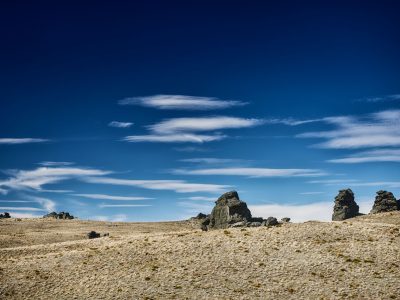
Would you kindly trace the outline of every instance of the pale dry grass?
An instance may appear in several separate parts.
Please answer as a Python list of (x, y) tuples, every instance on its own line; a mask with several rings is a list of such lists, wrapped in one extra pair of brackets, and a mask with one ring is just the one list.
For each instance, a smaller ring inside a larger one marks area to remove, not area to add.
[[(206, 232), (190, 229), (187, 223), (150, 224), (142, 223), (120, 223), (123, 229), (108, 230), (110, 237), (91, 240), (81, 240), (51, 243), (49, 239), (44, 239), (45, 243), (36, 245), (1, 249), (0, 296), (10, 299), (209, 299), (400, 299), (400, 213), (390, 213), (377, 216), (366, 216), (343, 222), (309, 222), (298, 224), (284, 224), (279, 227), (239, 228)], [(45, 221), (51, 223), (45, 229), (64, 227), (69, 237), (77, 230), (93, 229), (100, 232), (105, 231), (94, 226), (96, 221), (83, 226), (79, 221)], [(11, 227), (20, 222), (0, 221), (2, 235), (5, 227)], [(26, 228), (25, 234), (29, 236), (29, 226), (15, 227), (17, 229)]]

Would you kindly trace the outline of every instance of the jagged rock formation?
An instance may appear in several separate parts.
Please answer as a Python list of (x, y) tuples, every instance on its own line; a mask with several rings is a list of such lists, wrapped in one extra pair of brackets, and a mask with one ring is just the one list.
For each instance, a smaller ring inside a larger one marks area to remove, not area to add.
[(354, 194), (351, 189), (343, 189), (345, 190), (340, 190), (338, 195), (335, 198), (335, 203), (333, 211), (332, 220), (335, 221), (340, 221), (357, 216), (358, 214), (359, 216), (359, 207), (355, 201), (354, 198)]
[(44, 214), (43, 218), (47, 218), (62, 219), (74, 219), (74, 216), (71, 215), (67, 212), (61, 212), (59, 213), (53, 212), (50, 213), (45, 215)]
[(231, 224), (242, 222), (249, 222), (252, 218), (251, 213), (247, 206), (247, 204), (239, 199), (239, 195), (236, 191), (232, 191), (224, 194), (217, 199), (216, 205), (213, 209), (210, 216), (210, 221), (208, 227), (214, 229), (223, 228), (227, 228)]
[(393, 211), (399, 210), (398, 202), (392, 193), (387, 191), (381, 190), (375, 193), (377, 193), (373, 207), (370, 213), (372, 214), (377, 213)]
[(4, 214), (0, 214), (0, 219), (5, 218), (11, 218), (10, 214), (8, 212), (4, 212)]

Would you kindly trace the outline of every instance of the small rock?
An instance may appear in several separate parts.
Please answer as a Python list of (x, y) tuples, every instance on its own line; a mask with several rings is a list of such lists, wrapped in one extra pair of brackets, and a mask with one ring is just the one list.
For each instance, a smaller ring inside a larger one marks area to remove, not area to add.
[(4, 214), (0, 214), (0, 219), (3, 218), (11, 218), (10, 214), (8, 212), (4, 212)]
[(228, 226), (233, 228), (237, 227), (242, 227), (246, 226), (247, 223), (245, 222), (237, 222), (232, 224), (231, 224)]
[(247, 227), (259, 227), (263, 224), (260, 222), (249, 222), (248, 224), (247, 222)]
[(100, 236), (100, 233), (94, 232), (96, 231), (92, 231), (87, 234), (88, 239), (92, 239), (101, 237)]
[(265, 226), (275, 226), (279, 224), (278, 220), (274, 217), (268, 217), (267, 219), (263, 221), (262, 225)]
[(287, 217), (285, 217), (281, 219), (281, 222), (284, 223), (289, 223), (291, 219)]

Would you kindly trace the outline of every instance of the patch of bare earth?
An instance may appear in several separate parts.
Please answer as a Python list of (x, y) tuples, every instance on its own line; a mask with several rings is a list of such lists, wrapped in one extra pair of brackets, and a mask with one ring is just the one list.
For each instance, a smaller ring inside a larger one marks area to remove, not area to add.
[[(207, 232), (191, 229), (187, 223), (118, 223), (115, 231), (101, 227), (113, 224), (102, 222), (39, 220), (29, 221), (1, 220), (0, 225), (2, 248), (0, 252), (0, 298), (17, 299), (217, 299), (400, 299), (400, 212), (355, 218), (344, 222), (309, 222), (298, 224), (284, 224), (279, 227), (266, 227), (220, 230)], [(42, 227), (45, 233), (52, 237), (63, 227), (68, 241), (51, 243), (51, 238), (38, 239), (35, 230)], [(22, 247), (7, 246), (5, 241), (16, 241), (8, 236), (14, 233), (25, 234), (26, 242)], [(83, 233), (91, 230), (110, 233), (110, 237), (84, 241)], [(78, 240), (72, 240), (74, 235), (79, 236)], [(28, 242), (33, 242), (33, 246), (26, 246)], [(26, 222), (25, 226), (17, 225)]]

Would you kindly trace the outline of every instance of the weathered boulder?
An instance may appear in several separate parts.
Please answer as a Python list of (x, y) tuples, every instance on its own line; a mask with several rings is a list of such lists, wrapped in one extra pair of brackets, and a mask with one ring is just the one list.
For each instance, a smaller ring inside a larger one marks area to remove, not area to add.
[(0, 214), (0, 219), (3, 218), (11, 218), (10, 214), (8, 212), (4, 212), (4, 214)]
[(263, 224), (260, 222), (249, 222), (248, 224), (247, 222), (247, 227), (259, 227)]
[(359, 207), (355, 201), (354, 198), (354, 194), (351, 189), (343, 189), (345, 190), (340, 190), (338, 195), (335, 198), (335, 203), (333, 211), (332, 220), (335, 221), (339, 221), (354, 217), (359, 215)]
[(94, 231), (90, 231), (89, 233), (87, 233), (88, 240), (89, 239), (99, 238), (100, 237), (100, 233), (98, 233)]
[(224, 228), (228, 228), (230, 224), (233, 224), (239, 222), (246, 222), (251, 221), (252, 216), (250, 211), (248, 208), (246, 203), (240, 200), (237, 191), (232, 191), (226, 193), (219, 197), (214, 208), (213, 209), (210, 216), (210, 221), (208, 227), (212, 229)]
[(44, 214), (43, 218), (47, 218), (62, 219), (74, 219), (74, 216), (71, 215), (67, 212), (61, 212), (59, 213), (53, 212), (50, 213), (45, 215)]
[(375, 193), (378, 195), (375, 198), (374, 204), (372, 209), (370, 213), (372, 214), (377, 213), (393, 211), (399, 210), (398, 203), (398, 202), (392, 193), (387, 191), (381, 190)]
[(284, 223), (289, 223), (291, 219), (287, 217), (285, 217), (281, 219), (281, 222)]
[(201, 222), (200, 227), (202, 231), (208, 231), (208, 227), (210, 223), (210, 216), (208, 216)]
[(267, 219), (263, 221), (262, 225), (265, 226), (275, 226), (279, 224), (278, 220), (274, 217), (268, 217)]

